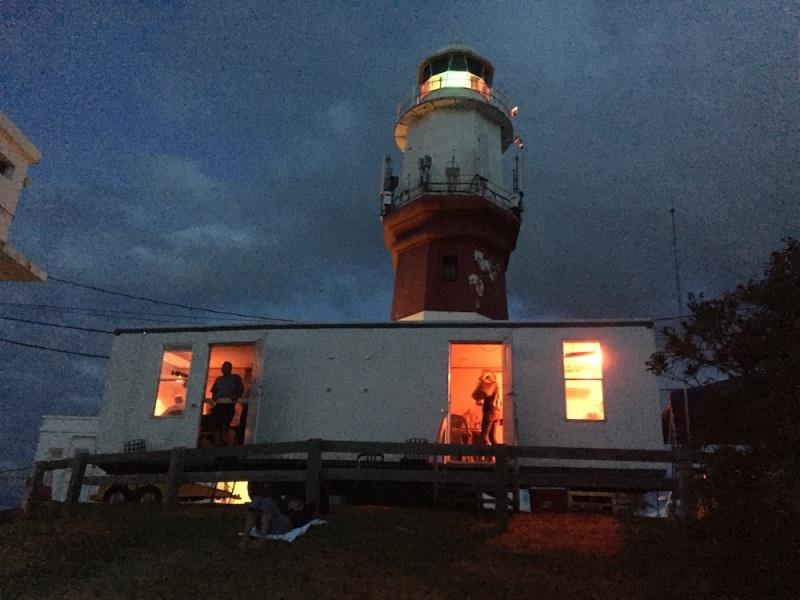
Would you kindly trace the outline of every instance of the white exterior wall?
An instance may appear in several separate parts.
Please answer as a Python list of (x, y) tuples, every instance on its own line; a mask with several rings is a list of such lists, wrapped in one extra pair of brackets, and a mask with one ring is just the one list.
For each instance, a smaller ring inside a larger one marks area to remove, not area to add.
[[(399, 441), (418, 436), (434, 441), (448, 402), (449, 342), (506, 341), (511, 345), (513, 390), (518, 422), (519, 445), (663, 449), (657, 380), (645, 370), (645, 361), (655, 349), (653, 330), (642, 326), (510, 326), (499, 321), (483, 326), (405, 326), (335, 327), (303, 326), (262, 330), (185, 331), (120, 334), (114, 340), (97, 451), (120, 452), (126, 439), (145, 438), (148, 450), (167, 449), (178, 445), (195, 446), (206, 377), (209, 343), (263, 342), (264, 358), (259, 407), (247, 417), (254, 429), (253, 442), (289, 441), (316, 438), (348, 440)], [(566, 421), (561, 342), (571, 340), (600, 340), (606, 359), (604, 374), (605, 422)], [(163, 346), (193, 346), (193, 357), (183, 417), (152, 417)], [(513, 415), (505, 414), (505, 436), (512, 436)]]
[(477, 174), (487, 178), (494, 185), (503, 187), (502, 165), (501, 134), (500, 127), (480, 114), (477, 110), (453, 107), (451, 108), (438, 108), (425, 115), (411, 125), (407, 133), (406, 149), (404, 154), (402, 178), (399, 183), (401, 188), (417, 186), (419, 179), (418, 159), (427, 155), (431, 156), (432, 162), (429, 177), (431, 182), (446, 182), (446, 168), (450, 163), (454, 155), (462, 178), (470, 178)]
[[(96, 417), (56, 416), (47, 415), (42, 417), (38, 442), (34, 460), (41, 461), (71, 458), (80, 450), (85, 450), (94, 454), (97, 450), (97, 437), (100, 420)], [(64, 502), (70, 477), (70, 469), (61, 469), (52, 472), (49, 481), (52, 491), (52, 499)], [(81, 492), (80, 501), (86, 502), (96, 490), (98, 486), (84, 486)], [(101, 474), (100, 470), (90, 466), (87, 469), (87, 475), (94, 475)], [(60, 450), (60, 456), (56, 457), (52, 454), (54, 450)]]

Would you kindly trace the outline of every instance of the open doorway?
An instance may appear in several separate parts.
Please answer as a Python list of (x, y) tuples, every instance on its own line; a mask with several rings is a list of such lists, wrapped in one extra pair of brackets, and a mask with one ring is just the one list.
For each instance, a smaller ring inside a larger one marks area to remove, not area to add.
[[(497, 390), (493, 400), (494, 415), (498, 418), (494, 423), (493, 437), (496, 443), (504, 443), (505, 438), (503, 423), (505, 392), (510, 383), (507, 379), (507, 372), (504, 368), (504, 343), (451, 343), (450, 348), (449, 381), (449, 407), (447, 419), (444, 425), (445, 442), (470, 445), (484, 443), (482, 428), (485, 400), (481, 398), (475, 399), (474, 394), (483, 382), (494, 381)], [(486, 411), (491, 409), (487, 404)]]
[[(254, 369), (256, 357), (256, 343), (246, 344), (210, 345), (208, 369), (204, 390), (203, 408), (197, 447), (241, 445), (245, 443), (248, 417), (252, 418), (255, 407), (250, 404), (256, 400), (259, 383), (254, 376)], [(229, 371), (226, 363), (230, 364)]]

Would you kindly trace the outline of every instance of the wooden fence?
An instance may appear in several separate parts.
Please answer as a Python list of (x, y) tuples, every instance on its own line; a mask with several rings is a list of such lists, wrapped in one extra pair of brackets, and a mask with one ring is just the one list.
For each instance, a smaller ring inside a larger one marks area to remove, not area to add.
[[(24, 506), (28, 511), (41, 495), (43, 474), (47, 471), (68, 468), (72, 472), (67, 490), (64, 513), (68, 515), (78, 502), (83, 485), (155, 484), (164, 486), (162, 505), (169, 510), (177, 506), (180, 484), (227, 481), (288, 481), (305, 483), (306, 501), (319, 503), (323, 481), (383, 481), (432, 483), (434, 504), (441, 484), (481, 485), (494, 491), (496, 523), (500, 531), (506, 531), (509, 515), (508, 492), (512, 492), (516, 507), (520, 487), (533, 485), (554, 487), (575, 484), (576, 478), (585, 485), (613, 489), (677, 490), (680, 499), (679, 516), (688, 516), (686, 510), (693, 466), (697, 462), (705, 462), (705, 455), (687, 450), (656, 450), (436, 444), (412, 442), (366, 442), (311, 439), (306, 441), (259, 444), (230, 447), (191, 449), (179, 446), (171, 450), (112, 454), (78, 454), (74, 458), (34, 463)], [(640, 463), (676, 466), (677, 478), (656, 477), (644, 478), (627, 473), (625, 468), (596, 470), (584, 467), (569, 476), (520, 471), (521, 459), (549, 459), (563, 461), (576, 461)], [(371, 456), (398, 456), (396, 463), (350, 460), (324, 463), (324, 454)], [(254, 460), (287, 456), (294, 456), (293, 467), (251, 468)], [(487, 460), (471, 470), (445, 467), (445, 457), (467, 457)], [(87, 465), (95, 465), (112, 472), (123, 466), (133, 473), (90, 476), (85, 475)], [(297, 469), (298, 454), (301, 462)]]

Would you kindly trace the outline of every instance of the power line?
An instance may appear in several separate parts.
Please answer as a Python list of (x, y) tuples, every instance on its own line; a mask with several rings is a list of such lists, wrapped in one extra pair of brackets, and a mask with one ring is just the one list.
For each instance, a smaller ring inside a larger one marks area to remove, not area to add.
[(48, 280), (70, 285), (81, 288), (126, 298), (192, 310), (208, 312), (216, 314), (229, 315), (240, 317), (273, 321), (291, 322), (291, 320), (268, 317), (257, 315), (251, 315), (207, 308), (178, 303), (169, 302), (142, 296), (138, 296), (121, 292), (109, 290), (95, 286), (80, 283), (52, 276), (48, 276)]
[[(170, 322), (209, 319), (201, 315), (183, 315), (171, 313), (165, 313), (137, 311), (130, 311), (101, 308), (91, 308), (61, 305), (0, 302), (0, 306), (18, 308), (82, 314), (93, 317), (108, 318), (138, 319), (156, 322)], [(216, 320), (241, 322), (241, 318), (223, 317), (215, 317)], [(171, 320), (150, 318), (152, 317), (163, 317)], [(252, 317), (251, 320), (261, 320)]]
[(32, 469), (33, 465), (27, 465), (29, 466), (10, 468), (11, 469), (0, 470), (0, 475), (5, 475), (3, 474), (18, 472), (28, 472)]
[(4, 338), (0, 338), (0, 342), (25, 347), (49, 351), (66, 354), (94, 358), (107, 359), (111, 358), (107, 355), (100, 355), (67, 350), (31, 344), (8, 339)]
[(52, 327), (89, 332), (96, 333), (113, 334), (113, 331), (75, 326), (40, 321), (1, 316), (0, 315), (0, 320), (5, 320), (26, 323)]

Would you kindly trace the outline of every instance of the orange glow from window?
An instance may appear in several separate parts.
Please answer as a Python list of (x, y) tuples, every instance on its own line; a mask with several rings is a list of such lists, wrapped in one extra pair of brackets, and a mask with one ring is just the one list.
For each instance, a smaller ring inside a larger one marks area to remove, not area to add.
[(431, 77), (420, 87), (420, 96), (424, 96), (432, 92), (445, 88), (462, 88), (471, 89), (477, 91), (488, 98), (491, 92), (491, 88), (487, 85), (483, 79), (467, 71), (446, 71)]
[(582, 420), (604, 420), (603, 387), (602, 383), (603, 373), (603, 354), (600, 342), (580, 342), (563, 342), (563, 352), (567, 419)]
[[(450, 425), (445, 438), (451, 443), (469, 445), (482, 443), (481, 428), (483, 405), (476, 402), (472, 395), (476, 388), (479, 378), (488, 371), (493, 374), (498, 387), (498, 393), (495, 405), (502, 415), (506, 388), (511, 383), (504, 380), (503, 357), (503, 345), (496, 343), (450, 343), (450, 363), (448, 372), (450, 416), (442, 425)], [(495, 430), (495, 439), (501, 444), (504, 440), (504, 425), (498, 424)]]
[(188, 378), (191, 365), (192, 353), (191, 349), (165, 349), (163, 355), (159, 378), (156, 401), (154, 411), (154, 416), (182, 416), (184, 411)]

